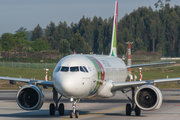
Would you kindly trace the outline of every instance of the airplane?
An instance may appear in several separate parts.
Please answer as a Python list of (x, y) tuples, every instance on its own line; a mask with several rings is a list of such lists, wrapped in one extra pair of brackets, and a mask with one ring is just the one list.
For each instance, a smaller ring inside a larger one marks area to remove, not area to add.
[[(117, 57), (117, 42), (116, 35), (117, 37), (118, 17), (118, 0), (115, 3), (115, 12), (114, 17), (112, 34), (111, 47), (109, 55), (95, 55), (75, 54), (69, 55), (61, 59), (57, 64), (53, 72), (53, 81), (36, 80), (28, 79), (21, 78), (7, 77), (0, 76), (0, 80), (9, 80), (10, 84), (14, 84), (17, 82), (23, 82), (28, 84), (23, 86), (18, 90), (16, 97), (17, 103), (19, 107), (25, 110), (39, 110), (42, 106), (44, 102), (44, 95), (42, 90), (37, 86), (40, 85), (53, 88), (53, 97), (54, 103), (50, 103), (49, 110), (50, 115), (54, 115), (57, 110), (60, 115), (64, 115), (64, 104), (60, 102), (63, 95), (73, 103), (72, 107), (74, 108), (70, 112), (70, 118), (74, 117), (78, 118), (79, 114), (78, 110), (76, 110), (76, 104), (82, 99), (88, 98), (91, 99), (101, 99), (108, 98), (112, 97), (116, 95), (116, 91), (122, 91), (123, 95), (124, 93), (130, 101), (131, 104), (126, 104), (126, 115), (130, 116), (133, 110), (136, 116), (140, 116), (142, 110), (149, 110), (160, 109), (162, 102), (162, 94), (160, 90), (153, 84), (160, 83), (180, 81), (180, 78), (157, 79), (153, 80), (139, 81), (126, 82), (127, 74), (127, 69), (132, 68), (148, 66), (175, 63), (173, 62), (163, 62), (159, 63), (143, 64), (126, 66), (123, 60)], [(132, 97), (127, 96), (126, 88), (130, 88)], [(57, 95), (60, 94), (60, 97)]]

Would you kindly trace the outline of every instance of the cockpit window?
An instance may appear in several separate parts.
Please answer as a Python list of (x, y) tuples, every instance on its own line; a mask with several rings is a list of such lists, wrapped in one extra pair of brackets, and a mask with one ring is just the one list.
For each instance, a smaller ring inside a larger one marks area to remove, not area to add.
[(79, 71), (79, 67), (77, 66), (75, 67), (70, 67), (70, 71), (72, 72), (76, 72)]
[(80, 71), (85, 72), (84, 68), (81, 66), (80, 67)]
[(84, 65), (83, 67), (86, 72), (88, 72), (88, 71)]
[(55, 71), (56, 72), (58, 72), (60, 70), (61, 66), (58, 66)]
[(64, 72), (68, 72), (69, 71), (69, 67), (62, 66), (61, 71)]

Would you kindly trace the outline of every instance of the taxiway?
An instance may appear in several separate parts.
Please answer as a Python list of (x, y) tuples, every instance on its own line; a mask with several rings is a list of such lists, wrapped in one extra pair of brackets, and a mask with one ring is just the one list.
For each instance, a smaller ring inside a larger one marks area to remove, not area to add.
[[(163, 98), (163, 103), (160, 109), (159, 110), (149, 111), (142, 111), (141, 116), (135, 116), (134, 112), (133, 111), (131, 116), (126, 116), (125, 113), (125, 109), (126, 103), (128, 103), (129, 102), (127, 98), (121, 92), (117, 92), (116, 96), (112, 98), (108, 99), (98, 100), (82, 100), (77, 104), (77, 108), (79, 111), (80, 115), (78, 119), (83, 120), (90, 120), (94, 119), (99, 120), (107, 120), (111, 119), (116, 120), (122, 119), (120, 120), (153, 120), (151, 119), (158, 120), (172, 120), (176, 120), (180, 118), (180, 89), (175, 89), (171, 90), (162, 90)], [(50, 116), (49, 113), (49, 105), (52, 101), (53, 103), (52, 96), (52, 92), (50, 91), (44, 91), (45, 97), (45, 102), (43, 106), (40, 110), (34, 111), (27, 111), (23, 110), (17, 105), (16, 100), (16, 92), (18, 91), (0, 91), (0, 119), (3, 120), (32, 120), (32, 118), (36, 119), (37, 120), (47, 120), (51, 119), (56, 120), (66, 120), (70, 119), (69, 116), (69, 112), (72, 108), (72, 103), (70, 103), (68, 99), (64, 98), (62, 98), (61, 102), (63, 102), (65, 106), (65, 115), (63, 116), (59, 116), (57, 111), (55, 115), (56, 116)]]

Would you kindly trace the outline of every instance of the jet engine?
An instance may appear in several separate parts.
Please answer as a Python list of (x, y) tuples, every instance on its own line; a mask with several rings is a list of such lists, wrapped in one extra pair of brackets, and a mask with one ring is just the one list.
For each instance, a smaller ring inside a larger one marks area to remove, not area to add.
[(39, 110), (42, 106), (44, 102), (44, 94), (42, 90), (38, 87), (34, 85), (28, 85), (30, 84), (26, 85), (19, 89), (19, 91), (17, 93), (16, 99), (19, 106), (20, 107), (25, 110)]
[(160, 90), (156, 87), (152, 85), (144, 85), (142, 86), (136, 91), (135, 96), (135, 102), (138, 107), (143, 110), (148, 110), (159, 109), (162, 103), (162, 94)]

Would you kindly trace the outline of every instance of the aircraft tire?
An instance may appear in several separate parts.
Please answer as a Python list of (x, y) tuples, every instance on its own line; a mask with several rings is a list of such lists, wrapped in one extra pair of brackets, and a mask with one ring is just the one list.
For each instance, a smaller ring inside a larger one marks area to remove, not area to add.
[(59, 114), (60, 115), (64, 115), (64, 105), (65, 104), (61, 103), (60, 102), (58, 110)]
[(70, 118), (73, 118), (73, 112), (74, 111), (70, 110)]
[(77, 109), (75, 112), (75, 117), (78, 118), (79, 117), (79, 113)]
[(135, 114), (136, 116), (140, 116), (141, 112), (141, 110), (136, 104), (135, 110)]
[(131, 115), (131, 104), (126, 104), (126, 115), (129, 116)]
[(54, 103), (51, 103), (49, 109), (50, 115), (55, 115), (55, 108)]

